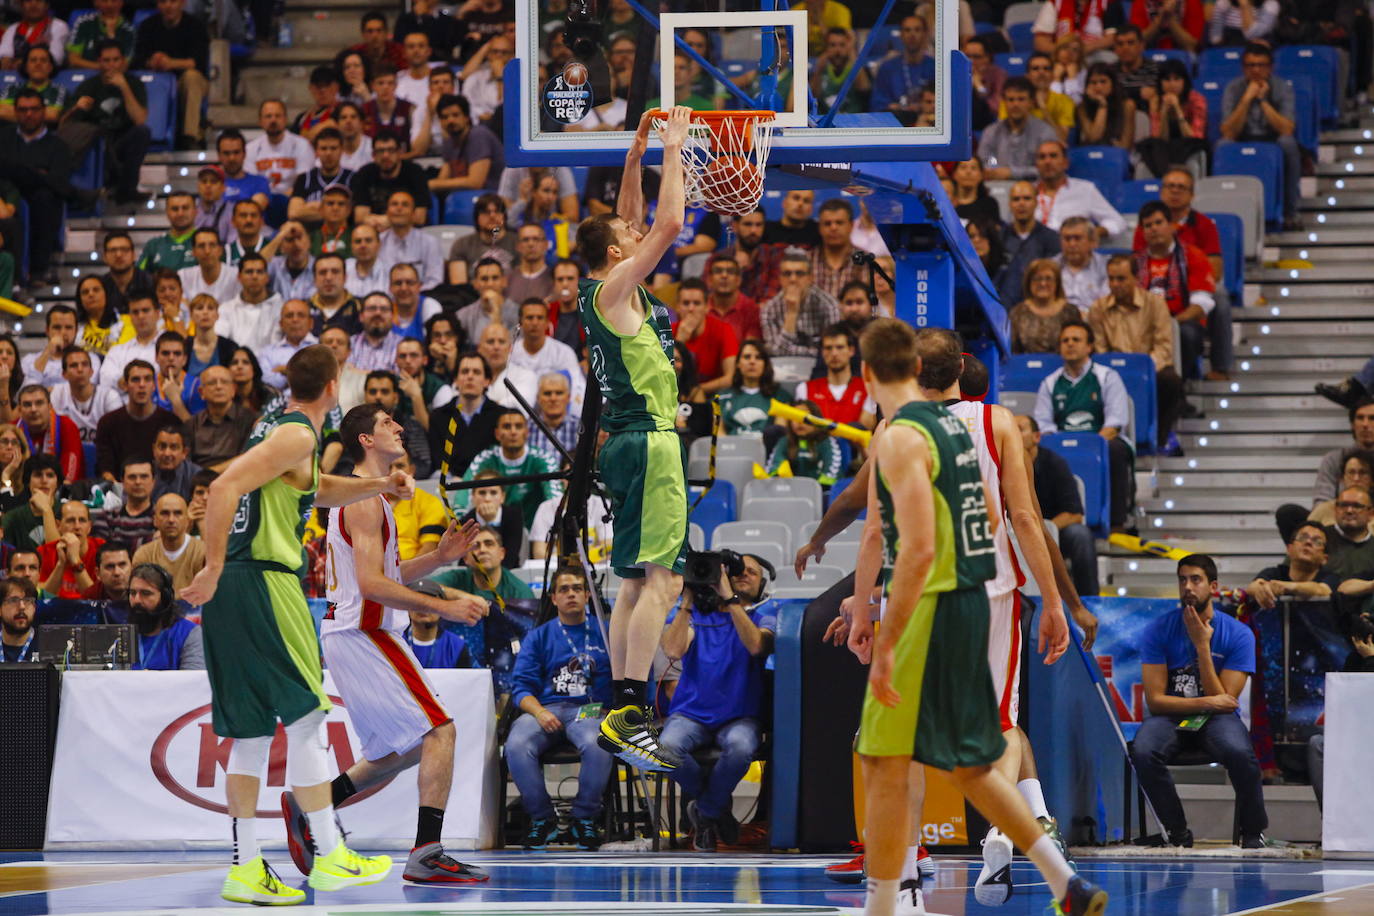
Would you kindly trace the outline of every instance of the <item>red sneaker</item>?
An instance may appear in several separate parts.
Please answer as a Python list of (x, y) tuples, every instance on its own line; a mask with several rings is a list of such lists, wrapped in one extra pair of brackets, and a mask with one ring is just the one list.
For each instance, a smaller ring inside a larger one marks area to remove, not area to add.
[(854, 884), (862, 883), (865, 879), (865, 859), (863, 844), (851, 841), (851, 846), (859, 854), (849, 861), (828, 866), (825, 870), (826, 877), (839, 883)]
[(934, 879), (936, 871), (936, 866), (935, 861), (926, 848), (922, 845), (918, 847), (917, 861), (917, 865), (920, 876), (923, 881), (929, 881)]

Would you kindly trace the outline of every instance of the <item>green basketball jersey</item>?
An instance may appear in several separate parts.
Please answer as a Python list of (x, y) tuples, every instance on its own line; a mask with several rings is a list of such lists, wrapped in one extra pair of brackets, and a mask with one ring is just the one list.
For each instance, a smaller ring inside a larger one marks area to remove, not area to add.
[(650, 431), (670, 431), (674, 429), (678, 404), (676, 375), (673, 362), (674, 341), (666, 307), (643, 287), (637, 287), (646, 318), (634, 335), (620, 335), (605, 321), (596, 303), (603, 281), (583, 279), (579, 283), (578, 308), (586, 331), (589, 365), (605, 401), (599, 425), (611, 433), (631, 430)]
[[(935, 555), (923, 590), (926, 594), (978, 587), (996, 574), (996, 551), (985, 502), (985, 492), (976, 451), (965, 424), (937, 402), (912, 401), (899, 409), (888, 425), (913, 428), (925, 436), (931, 459), (930, 471), (935, 513)], [(900, 545), (893, 499), (883, 467), (879, 463), (877, 482), (885, 549), (884, 568), (888, 582)]]
[[(241, 498), (232, 523), (226, 550), (226, 561), (251, 561), (275, 563), (295, 572), (303, 566), (303, 537), (306, 519), (312, 509), (319, 482), (318, 449), (312, 457), (312, 482), (309, 490), (298, 490), (279, 477)], [(298, 410), (267, 417), (256, 424), (245, 447), (246, 451), (265, 439), (276, 429), (287, 424), (302, 424), (316, 434), (310, 420)]]

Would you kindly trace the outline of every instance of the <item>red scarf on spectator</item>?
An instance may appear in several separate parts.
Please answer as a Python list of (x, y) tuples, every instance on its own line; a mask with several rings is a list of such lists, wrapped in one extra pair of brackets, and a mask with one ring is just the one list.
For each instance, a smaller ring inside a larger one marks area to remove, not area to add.
[(43, 438), (36, 444), (26, 422), (22, 419), (15, 422), (15, 426), (26, 438), (30, 454), (44, 453), (55, 456), (60, 456), (61, 437), (61, 428), (59, 419), (55, 412), (50, 407), (49, 426)]
[[(1167, 302), (1179, 301), (1181, 309), (1187, 307), (1189, 293), (1187, 260), (1183, 244), (1176, 240), (1169, 256), (1169, 266), (1166, 282), (1166, 288), (1161, 294)], [(1150, 290), (1151, 277), (1149, 267), (1150, 256), (1147, 248), (1134, 253), (1137, 281), (1145, 290)]]
[(1081, 9), (1079, 0), (1058, 0), (1056, 28), (1056, 38), (1071, 34), (1083, 35), (1088, 21), (1096, 16), (1101, 24), (1105, 8), (1105, 0), (1081, 0)]

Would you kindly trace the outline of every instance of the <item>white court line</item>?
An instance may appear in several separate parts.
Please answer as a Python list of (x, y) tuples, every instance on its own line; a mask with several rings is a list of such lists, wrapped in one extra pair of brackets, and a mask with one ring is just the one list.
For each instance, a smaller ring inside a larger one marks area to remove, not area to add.
[(1361, 889), (1374, 888), (1374, 882), (1337, 889), (1326, 890), (1311, 894), (1228, 914), (1225, 916), (1248, 916), (1261, 913), (1272, 912), (1277, 909), (1296, 903), (1315, 901)]

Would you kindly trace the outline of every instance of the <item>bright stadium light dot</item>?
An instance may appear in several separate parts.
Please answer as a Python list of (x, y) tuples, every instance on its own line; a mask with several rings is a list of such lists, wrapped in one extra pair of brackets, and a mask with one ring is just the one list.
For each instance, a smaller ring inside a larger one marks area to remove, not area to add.
[[(1343, 190), (1345, 186), (1344, 179), (1337, 179), (1335, 183), (1335, 187), (1339, 190)], [(1359, 149), (1357, 146), (1357, 150)]]
[(90, 254), (90, 260), (94, 262), (99, 260), (99, 256), (97, 252), (93, 251)]
[(1198, 438), (1198, 445), (1201, 447), (1206, 447), (1208, 444), (1208, 437), (1204, 436)]
[(1139, 563), (1136, 561), (1129, 561), (1128, 566), (1129, 571), (1133, 572), (1138, 571), (1139, 567)]
[(1280, 308), (1277, 306), (1272, 306), (1270, 312), (1271, 310), (1271, 316), (1276, 317), (1280, 316), (1281, 312)]
[(1290, 294), (1290, 290), (1286, 287), (1282, 287), (1279, 294), (1283, 297), (1288, 297)]
[(135, 226), (135, 218), (131, 216), (127, 220), (126, 225), (131, 228)]
[(1225, 409), (1229, 408), (1229, 399), (1223, 398), (1219, 400), (1219, 406), (1221, 409)]
[(198, 156), (198, 161), (206, 161), (206, 156), (207, 154), (203, 151), (201, 151)]
[(1258, 345), (1251, 347), (1252, 355), (1260, 355), (1262, 349)]
[(1184, 477), (1180, 475), (1174, 477), (1174, 486), (1180, 486), (1184, 485)]
[(60, 286), (54, 286), (52, 289), (52, 293), (55, 297), (61, 295), (61, 290)]
[(163, 189), (163, 194), (170, 194), (172, 190), (172, 185), (168, 184), (164, 184)]
[(35, 313), (41, 314), (44, 309), (44, 305), (41, 303), (37, 303), (34, 308)]
[(1325, 224), (1327, 220), (1325, 214), (1318, 214), (1317, 219), (1318, 224)]
[(1308, 234), (1308, 241), (1314, 243), (1318, 241), (1318, 237), (1317, 233), (1313, 232)]
[(155, 208), (156, 202), (154, 199), (149, 199), (146, 205), (147, 209), (151, 210)]
[(1163, 525), (1164, 521), (1162, 518), (1157, 517), (1153, 519), (1153, 526), (1160, 529)]
[(1125, 597), (1127, 594), (1127, 589), (1123, 586), (1117, 588), (1117, 595), (1120, 597)]
[(1165, 500), (1165, 508), (1168, 510), (1172, 510), (1175, 504), (1173, 500)]
[(186, 167), (182, 167), (180, 170), (180, 177), (189, 177), (189, 169)]
[(1336, 198), (1333, 196), (1328, 196), (1327, 201), (1328, 206), (1336, 206)]
[(1243, 361), (1241, 364), (1241, 369), (1244, 371), (1249, 371), (1251, 367), (1249, 361)]
[(1354, 172), (1354, 164), (1351, 162), (1347, 162), (1345, 165), (1346, 172)]
[(1271, 327), (1267, 324), (1261, 326), (1261, 332), (1263, 335), (1267, 335), (1271, 333)]
[(1197, 459), (1188, 459), (1188, 465), (1189, 469), (1196, 469), (1198, 465)]
[(1299, 276), (1299, 272), (1296, 268), (1290, 271), (1290, 279), (1297, 279)]
[(1215, 420), (1211, 420), (1209, 424), (1209, 428), (1213, 431), (1219, 431), (1220, 427), (1219, 421)]
[(1230, 387), (1230, 391), (1233, 393), (1236, 393), (1240, 391), (1240, 383), (1233, 382)]
[(1367, 140), (1370, 139), (1374, 139), (1374, 131), (1368, 130), (1363, 130), (1363, 138)]
[(73, 278), (79, 277), (80, 273), (79, 269), (73, 268), (72, 273)]

